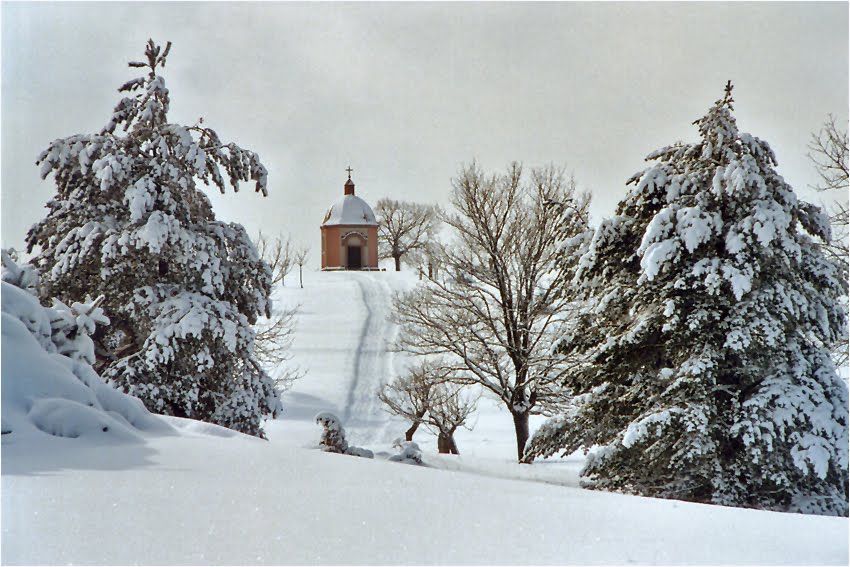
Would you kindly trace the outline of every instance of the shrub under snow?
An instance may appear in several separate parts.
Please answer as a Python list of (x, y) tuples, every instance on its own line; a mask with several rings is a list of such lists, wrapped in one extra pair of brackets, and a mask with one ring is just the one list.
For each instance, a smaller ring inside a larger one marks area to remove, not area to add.
[[(62, 305), (44, 308), (31, 293), (3, 280), (0, 295), (2, 299), (2, 432), (14, 439), (41, 434), (67, 438), (92, 437), (119, 440), (139, 440), (141, 431), (162, 434), (173, 432), (172, 428), (158, 417), (150, 414), (139, 399), (126, 395), (104, 383), (93, 369), (87, 358), (91, 351), (91, 341), (88, 336), (92, 329), (91, 322), (101, 320), (97, 309), (76, 328), (71, 315)], [(69, 340), (68, 331), (73, 328), (75, 337)], [(4, 268), (4, 280), (8, 273)]]
[(421, 465), (423, 464), (421, 451), (417, 443), (399, 438), (393, 443), (393, 447), (399, 449), (399, 453), (388, 458), (389, 461), (398, 462), (409, 464)]
[(335, 415), (329, 412), (322, 412), (317, 415), (315, 419), (317, 423), (323, 426), (323, 432), (319, 445), (322, 450), (326, 452), (345, 454), (355, 456), (369, 458), (373, 458), (374, 454), (370, 451), (366, 449), (349, 445), (345, 438), (345, 431), (339, 418)]

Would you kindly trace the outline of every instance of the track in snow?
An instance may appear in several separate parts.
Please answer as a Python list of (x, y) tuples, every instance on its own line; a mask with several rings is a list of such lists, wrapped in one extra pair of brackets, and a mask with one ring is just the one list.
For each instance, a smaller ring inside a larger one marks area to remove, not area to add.
[(366, 313), (352, 364), (352, 376), (342, 419), (349, 436), (354, 442), (362, 444), (388, 443), (400, 435), (404, 429), (392, 423), (392, 419), (377, 396), (380, 386), (393, 378), (393, 352), (388, 348), (397, 331), (390, 319), (391, 309), (391, 292), (388, 283), (371, 274), (352, 274), (352, 279), (359, 288)]

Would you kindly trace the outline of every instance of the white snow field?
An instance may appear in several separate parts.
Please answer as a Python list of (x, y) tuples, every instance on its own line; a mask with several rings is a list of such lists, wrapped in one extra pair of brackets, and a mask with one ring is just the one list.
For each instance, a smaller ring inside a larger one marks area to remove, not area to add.
[[(284, 397), (284, 417), (266, 424), (267, 442), (194, 421), (152, 416), (125, 399), (105, 396), (96, 382), (80, 387), (59, 355), (45, 353), (21, 319), (5, 312), (26, 301), (3, 288), (3, 431), (13, 431), (2, 436), (2, 564), (349, 564), (614, 564), (848, 564), (848, 519), (727, 508), (578, 489), (579, 457), (520, 466), (512, 462), (515, 452), (511, 421), (492, 400), (482, 400), (474, 429), (457, 435), (460, 456), (437, 456), (434, 437), (421, 430), (415, 434), (427, 466), (421, 467), (387, 461), (393, 440), (407, 427), (384, 412), (374, 394), (379, 384), (404, 368), (404, 356), (387, 350), (397, 331), (388, 319), (391, 291), (413, 284), (409, 273), (306, 273), (304, 290), (292, 286), (298, 278), (290, 275), (283, 301), (302, 304), (292, 361), (309, 371)], [(332, 411), (344, 421), (349, 442), (376, 452), (374, 460), (317, 451), (321, 430), (312, 420), (321, 411)], [(50, 435), (43, 419), (35, 424), (32, 409), (47, 400), (67, 408), (72, 398), (79, 407), (66, 414), (68, 427), (89, 423), (72, 438)]]

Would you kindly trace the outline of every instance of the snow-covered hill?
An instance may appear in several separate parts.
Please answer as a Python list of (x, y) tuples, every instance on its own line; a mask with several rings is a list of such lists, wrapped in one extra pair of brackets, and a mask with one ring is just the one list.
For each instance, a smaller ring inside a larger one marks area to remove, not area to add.
[[(266, 425), (267, 442), (189, 420), (154, 418), (164, 424), (150, 430), (134, 430), (131, 440), (95, 434), (60, 439), (30, 427), (25, 435), (2, 435), (2, 564), (629, 564), (844, 564), (848, 563), (847, 519), (753, 511), (589, 491), (578, 488), (579, 458), (515, 465), (511, 422), (495, 403), (483, 399), (474, 429), (457, 435), (461, 457), (436, 456), (434, 437), (417, 431), (427, 468), (388, 462), (392, 442), (406, 427), (385, 413), (374, 395), (376, 388), (406, 365), (404, 355), (387, 350), (397, 330), (388, 319), (391, 292), (412, 285), (416, 278), (392, 273), (305, 273), (305, 288), (286, 287), (283, 301), (302, 304), (292, 360), (309, 373), (284, 395), (285, 416)], [(350, 443), (374, 450), (375, 460), (319, 452), (315, 447), (321, 431), (312, 419), (321, 411), (333, 411), (344, 421)], [(10, 325), (3, 318), (4, 415), (9, 397), (8, 381), (24, 379), (45, 366), (6, 335)], [(91, 410), (109, 415), (109, 407)], [(11, 421), (23, 419), (23, 409)]]

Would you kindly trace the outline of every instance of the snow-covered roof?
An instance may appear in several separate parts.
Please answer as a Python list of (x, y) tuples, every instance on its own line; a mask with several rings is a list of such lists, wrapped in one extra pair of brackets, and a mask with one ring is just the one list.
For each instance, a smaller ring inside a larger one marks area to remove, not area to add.
[(352, 194), (348, 194), (341, 197), (330, 207), (323, 222), (323, 226), (338, 225), (377, 225), (376, 218), (371, 208), (363, 199)]

